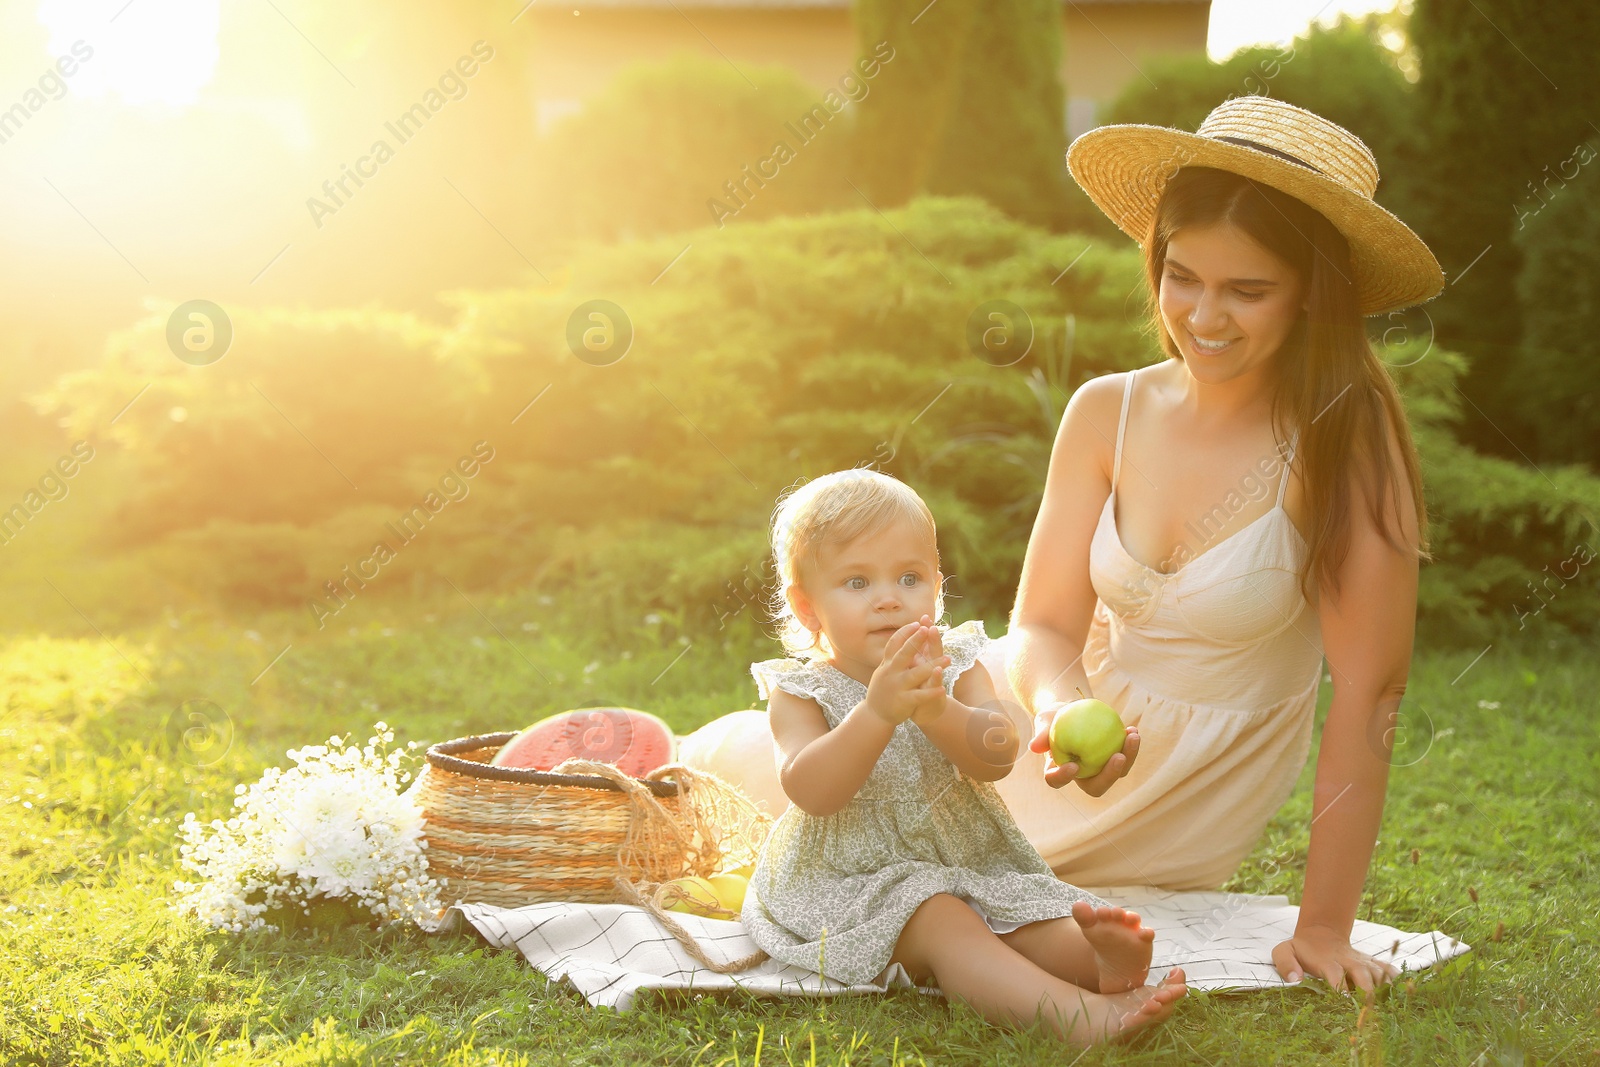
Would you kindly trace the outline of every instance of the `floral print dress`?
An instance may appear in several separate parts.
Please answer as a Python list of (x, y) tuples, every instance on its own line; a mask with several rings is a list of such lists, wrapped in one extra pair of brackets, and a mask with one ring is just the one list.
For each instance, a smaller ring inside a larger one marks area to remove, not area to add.
[[(968, 901), (995, 931), (1003, 933), (1035, 921), (1068, 916), (1076, 900), (1102, 906), (1108, 902), (1058, 879), (1018, 828), (993, 786), (962, 774), (917, 725), (901, 722), (855, 797), (838, 813), (815, 817), (792, 804), (774, 824), (753, 875), (741, 918), (750, 937), (774, 959), (814, 970), (847, 984), (871, 981), (886, 968), (903, 927), (919, 906), (935, 894), (951, 894)], [(866, 696), (868, 687), (828, 664), (776, 658), (751, 665), (762, 699), (778, 689), (816, 701), (832, 729)], [(944, 651), (953, 661), (942, 678), (947, 692), (972, 665), (987, 642), (980, 619), (941, 631)]]

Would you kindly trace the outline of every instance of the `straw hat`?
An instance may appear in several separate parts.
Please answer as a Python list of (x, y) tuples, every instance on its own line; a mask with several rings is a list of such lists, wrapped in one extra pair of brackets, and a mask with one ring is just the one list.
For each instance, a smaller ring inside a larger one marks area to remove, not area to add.
[(1411, 229), (1372, 200), (1379, 178), (1376, 162), (1365, 144), (1349, 131), (1313, 113), (1270, 97), (1247, 96), (1230, 99), (1213, 109), (1195, 133), (1164, 127), (1134, 124), (1104, 126), (1082, 134), (1070, 145), (1066, 159), (1073, 177), (1110, 219), (1143, 247), (1150, 236), (1156, 208), (1167, 181), (1181, 166), (1211, 167), (1236, 173), (1296, 197), (1324, 215), (1350, 242), (1358, 304), (1363, 315), (1377, 315), (1434, 298), (1444, 286), (1444, 276), (1433, 254)]

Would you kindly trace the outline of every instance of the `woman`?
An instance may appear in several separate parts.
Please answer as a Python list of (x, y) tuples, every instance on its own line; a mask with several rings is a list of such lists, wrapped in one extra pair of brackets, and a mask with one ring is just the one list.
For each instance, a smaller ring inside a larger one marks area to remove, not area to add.
[[(1444, 284), (1436, 259), (1405, 225), (1371, 201), (1379, 175), (1368, 149), (1352, 134), (1314, 114), (1269, 98), (1245, 96), (1219, 105), (1195, 133), (1144, 126), (1106, 126), (1078, 137), (1067, 153), (1072, 175), (1117, 225), (1142, 245), (1164, 363), (1090, 380), (1074, 393), (1058, 432), (1039, 514), (1029, 542), (1009, 632), (983, 658), (1002, 698), (1020, 704), (1034, 724), (1033, 751), (997, 786), (1025, 833), (1061, 877), (1080, 885), (1217, 889), (1235, 872), (1293, 786), (1307, 759), (1324, 656), (1334, 687), (1318, 760), (1304, 894), (1294, 937), (1275, 948), (1274, 963), (1290, 982), (1310, 972), (1341, 988), (1387, 982), (1396, 969), (1352, 948), (1349, 937), (1382, 813), (1393, 724), (1411, 660), (1419, 558), (1427, 558), (1420, 471), (1397, 391), (1367, 342), (1362, 320), (1434, 297)], [(1043, 755), (1056, 710), (1081, 694), (1111, 703), (1127, 725), (1126, 744), (1097, 775), (1081, 780)], [(781, 807), (770, 763), (748, 756), (767, 742), (761, 712), (737, 712), (686, 739), (680, 754)]]
[[(1104, 212), (1142, 245), (1164, 363), (1089, 381), (1073, 395), (1059, 430), (1007, 637), (986, 664), (1034, 719), (1033, 755), (998, 786), (1026, 833), (1059, 874), (1077, 884), (1216, 889), (1230, 877), (1292, 788), (1307, 759), (1324, 655), (1334, 687), (1316, 772), (1304, 893), (1295, 934), (1273, 952), (1278, 970), (1291, 982), (1306, 973), (1366, 989), (1393, 976), (1396, 969), (1350, 947), (1349, 938), (1383, 810), (1393, 724), (1411, 661), (1419, 558), (1427, 556), (1419, 467), (1397, 391), (1368, 343), (1361, 319), (1432, 298), (1444, 283), (1434, 256), (1405, 225), (1372, 202), (1377, 166), (1359, 139), (1316, 115), (1269, 98), (1244, 97), (1219, 105), (1194, 134), (1148, 126), (1108, 126), (1080, 136), (1067, 153), (1072, 174)], [(1124, 749), (1091, 779), (1042, 756), (1056, 711), (1081, 693), (1111, 703), (1128, 726)]]

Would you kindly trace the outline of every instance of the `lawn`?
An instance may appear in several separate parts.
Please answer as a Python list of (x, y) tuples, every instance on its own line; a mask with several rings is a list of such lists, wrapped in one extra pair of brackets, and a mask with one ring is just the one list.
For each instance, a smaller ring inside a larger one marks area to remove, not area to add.
[[(1412, 930), (1445, 930), (1475, 947), (1448, 972), (1400, 982), (1368, 1006), (1322, 988), (1233, 996), (1190, 996), (1170, 1024), (1126, 1047), (1094, 1050), (1076, 1061), (1039, 1035), (992, 1030), (971, 1012), (916, 993), (830, 1003), (707, 998), (650, 1002), (628, 1014), (588, 1009), (572, 991), (547, 983), (512, 953), (493, 952), (474, 937), (343, 929), (235, 936), (209, 932), (170, 908), (178, 823), (190, 809), (205, 819), (225, 815), (234, 784), (285, 762), (284, 749), (388, 721), (402, 744), (522, 725), (552, 709), (613, 701), (655, 710), (682, 731), (755, 698), (744, 665), (772, 653), (746, 617), (719, 633), (677, 635), (671, 619), (641, 620), (624, 632), (596, 633), (565, 624), (579, 612), (526, 594), (409, 607), (404, 615), (369, 604), (362, 624), (304, 639), (305, 619), (273, 616), (244, 621), (174, 614), (155, 628), (0, 638), (0, 832), (0, 1062), (8, 1064), (378, 1064), (756, 1064), (1308, 1063), (1529, 1064), (1600, 1062), (1600, 872), (1597, 868), (1600, 665), (1591, 648), (1551, 642), (1532, 624), (1520, 643), (1418, 654), (1363, 916)], [(1312, 778), (1311, 768), (1229, 889), (1298, 895)], [(192, 700), (227, 729), (227, 753), (204, 767), (175, 744), (173, 711)]]

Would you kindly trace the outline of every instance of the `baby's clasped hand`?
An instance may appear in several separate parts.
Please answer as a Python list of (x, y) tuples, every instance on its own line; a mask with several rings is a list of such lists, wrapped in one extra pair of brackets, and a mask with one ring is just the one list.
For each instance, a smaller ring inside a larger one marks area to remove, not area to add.
[(866, 704), (873, 713), (893, 726), (910, 719), (921, 722), (935, 718), (943, 711), (947, 694), (942, 681), (943, 670), (951, 661), (943, 652), (938, 632), (925, 614), (919, 622), (906, 624), (894, 633), (886, 644), (882, 660), (870, 679)]

